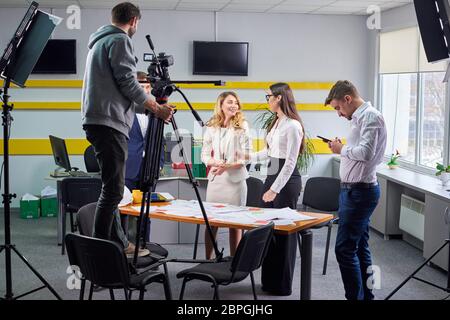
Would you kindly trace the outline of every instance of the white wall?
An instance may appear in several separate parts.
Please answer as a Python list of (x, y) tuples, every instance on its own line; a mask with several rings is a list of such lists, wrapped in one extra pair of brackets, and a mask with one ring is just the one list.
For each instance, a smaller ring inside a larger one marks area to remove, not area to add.
[[(139, 59), (138, 68), (144, 70), (148, 67), (142, 60), (143, 52), (150, 52), (144, 36), (150, 34), (158, 51), (163, 51), (174, 56), (175, 64), (170, 70), (172, 79), (219, 79), (229, 81), (331, 81), (346, 79), (353, 81), (363, 96), (373, 97), (374, 59), (373, 33), (366, 28), (365, 17), (336, 15), (217, 13), (217, 41), (249, 41), (249, 77), (213, 77), (192, 75), (192, 40), (215, 40), (215, 13), (205, 12), (154, 11), (143, 11), (143, 17), (134, 40), (136, 54)], [(13, 111), (12, 138), (46, 138), (50, 134), (67, 138), (83, 138), (79, 111)], [(20, 196), (26, 192), (36, 193), (51, 182), (43, 180), (55, 166), (51, 156), (12, 156), (11, 161), (11, 190)], [(31, 76), (35, 79), (82, 79), (88, 36), (102, 25), (108, 23), (109, 10), (82, 10), (82, 30), (68, 30), (64, 22), (55, 30), (54, 38), (68, 38), (77, 39), (78, 74), (70, 76)], [(338, 118), (334, 112), (301, 112), (308, 134), (313, 137), (318, 134), (330, 137), (345, 137), (348, 130), (348, 121)], [(79, 101), (80, 89), (12, 89), (12, 101)], [(4, 48), (24, 13), (24, 9), (1, 8), (0, 13), (0, 48)], [(221, 89), (215, 90), (185, 90), (191, 102), (214, 102)], [(322, 175), (331, 175), (330, 155), (319, 155), (309, 173), (313, 176)], [(327, 95), (326, 91), (303, 91), (294, 91), (298, 101), (304, 103), (322, 103)], [(260, 102), (264, 106), (264, 90), (237, 90), (243, 102)], [(190, 113), (183, 111), (176, 114), (178, 126), (193, 130), (193, 119)], [(84, 167), (81, 157), (71, 156), (72, 166)], [(247, 112), (246, 116), (253, 127), (257, 112)], [(66, 18), (65, 10), (53, 10), (53, 14)], [(211, 112), (199, 112), (205, 121), (211, 116)], [(175, 94), (170, 99), (175, 102), (182, 101), (181, 97)]]

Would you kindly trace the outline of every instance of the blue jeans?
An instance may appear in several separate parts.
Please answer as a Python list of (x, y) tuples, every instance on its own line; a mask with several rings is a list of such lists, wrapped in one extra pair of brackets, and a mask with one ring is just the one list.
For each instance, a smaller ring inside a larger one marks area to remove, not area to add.
[(367, 283), (370, 276), (368, 269), (372, 264), (371, 255), (368, 244), (369, 234), (369, 226), (370, 218), (378, 202), (380, 195), (380, 187), (378, 185), (368, 188), (342, 188), (339, 200), (339, 224), (336, 241), (335, 251), (345, 289), (345, 295), (348, 300), (371, 300), (374, 298), (371, 288), (368, 287)]

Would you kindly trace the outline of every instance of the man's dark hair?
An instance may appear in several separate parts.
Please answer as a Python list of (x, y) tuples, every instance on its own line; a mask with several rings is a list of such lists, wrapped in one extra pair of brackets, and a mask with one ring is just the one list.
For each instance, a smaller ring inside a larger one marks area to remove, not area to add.
[(337, 100), (341, 100), (347, 95), (351, 95), (349, 96), (355, 97), (359, 96), (359, 94), (356, 88), (350, 81), (346, 80), (341, 80), (336, 82), (330, 91), (328, 96), (325, 101), (325, 105), (329, 105), (330, 104), (332, 100), (336, 99)]
[(137, 77), (138, 81), (146, 81), (147, 79), (147, 73), (142, 71), (137, 71)]
[(124, 2), (117, 5), (113, 8), (111, 13), (112, 15), (112, 21), (113, 23), (122, 24), (127, 24), (132, 19), (136, 17), (137, 17), (139, 21), (141, 19), (141, 15), (139, 7), (129, 2)]

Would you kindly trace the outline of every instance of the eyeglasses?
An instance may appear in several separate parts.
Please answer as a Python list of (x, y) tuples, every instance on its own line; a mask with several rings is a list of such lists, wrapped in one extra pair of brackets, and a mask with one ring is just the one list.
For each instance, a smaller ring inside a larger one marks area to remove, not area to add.
[(265, 94), (266, 101), (269, 102), (270, 97), (275, 95), (271, 94), (267, 94), (266, 96)]

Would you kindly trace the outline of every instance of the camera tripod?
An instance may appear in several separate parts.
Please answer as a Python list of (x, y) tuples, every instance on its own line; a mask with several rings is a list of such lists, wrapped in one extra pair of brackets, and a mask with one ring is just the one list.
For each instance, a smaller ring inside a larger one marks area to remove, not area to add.
[[(144, 247), (147, 236), (147, 228), (141, 228), (142, 225), (147, 226), (149, 219), (151, 200), (151, 193), (155, 190), (160, 171), (159, 164), (163, 142), (164, 126), (164, 121), (158, 118), (152, 113), (148, 113), (149, 121), (145, 141), (145, 151), (141, 168), (140, 185), (140, 189), (143, 193), (141, 207), (137, 225), (136, 240), (136, 247), (133, 260), (133, 266), (136, 271), (138, 260), (138, 252), (140, 247)], [(201, 126), (203, 126), (203, 122), (184, 94), (175, 84), (182, 81), (171, 81), (169, 77), (167, 69), (168, 65), (162, 66), (157, 57), (152, 64), (150, 82), (152, 85), (152, 93), (159, 104), (166, 104), (170, 95), (175, 91), (181, 94), (189, 107), (194, 117)], [(191, 184), (195, 192), (205, 223), (208, 234), (212, 240), (214, 249), (216, 256), (216, 261), (221, 261), (223, 254), (223, 248), (220, 252), (214, 239), (213, 233), (198, 189), (198, 183), (193, 174), (190, 165), (191, 161), (187, 158), (177, 124), (173, 114), (170, 122), (175, 133), (176, 141), (180, 148), (180, 152)], [(198, 262), (201, 260), (193, 259), (171, 259), (170, 262)], [(152, 42), (150, 36), (146, 36), (150, 47), (155, 57), (154, 47)], [(222, 81), (208, 81), (207, 83), (222, 84)], [(195, 83), (205, 83), (203, 80)]]
[[(450, 211), (448, 207), (447, 207), (444, 213), (444, 218), (445, 222), (449, 227), (449, 238), (444, 240), (444, 243), (424, 262), (410, 275), (398, 286), (384, 299), (388, 300), (408, 282), (409, 280), (414, 279), (434, 287), (442, 290), (450, 294)], [(448, 261), (447, 268), (448, 266), (447, 279), (447, 287), (442, 287), (435, 284), (426, 280), (414, 276), (431, 261), (437, 254), (443, 250), (448, 245)]]

